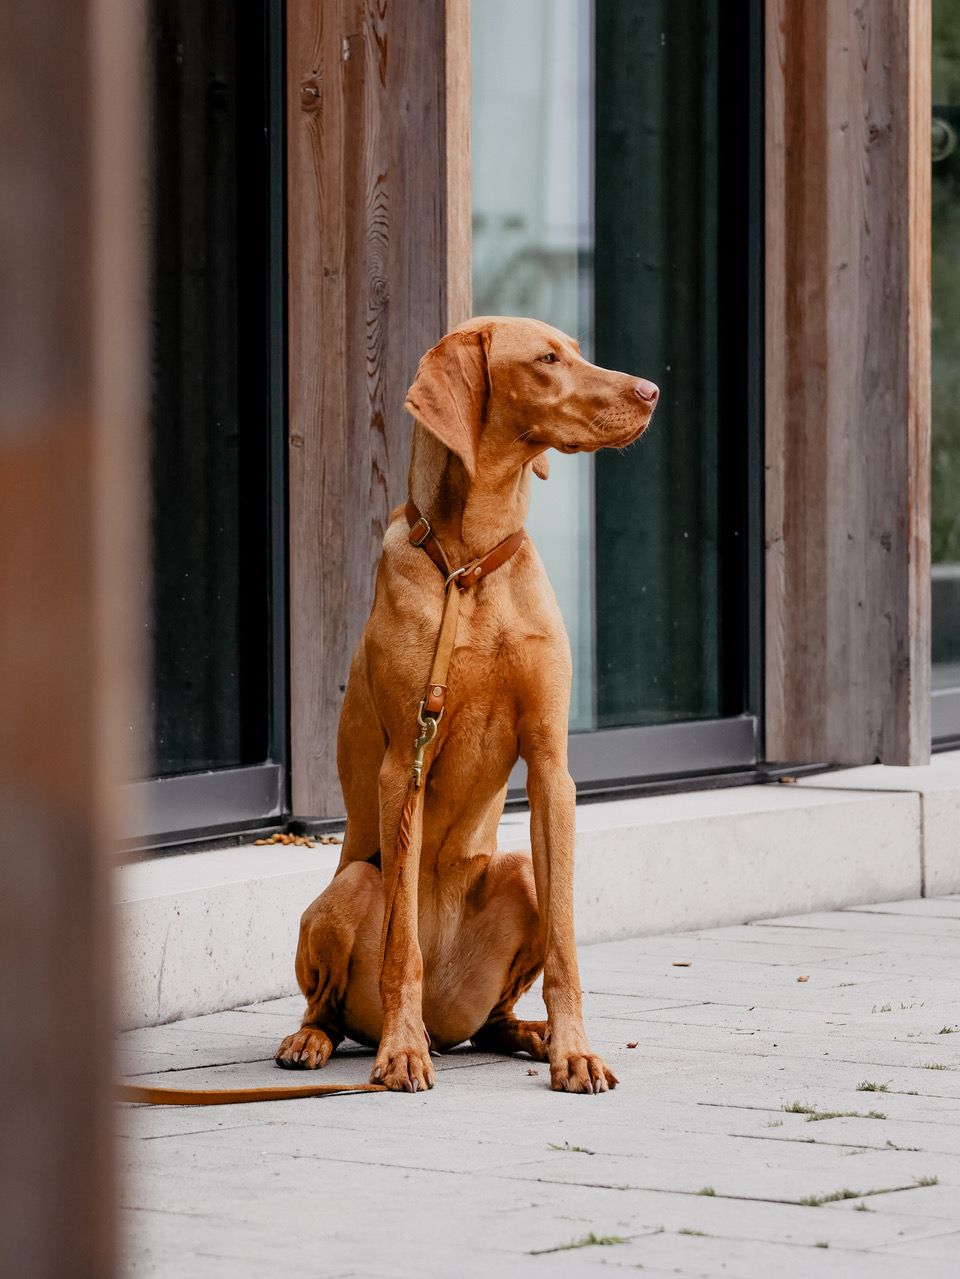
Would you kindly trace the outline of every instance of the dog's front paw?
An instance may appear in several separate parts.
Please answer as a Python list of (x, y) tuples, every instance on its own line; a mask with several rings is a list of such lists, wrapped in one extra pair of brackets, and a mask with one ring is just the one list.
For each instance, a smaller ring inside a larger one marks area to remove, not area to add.
[(580, 1093), (598, 1093), (607, 1091), (616, 1087), (618, 1079), (599, 1057), (588, 1051), (550, 1054), (551, 1086), (553, 1090)]
[(412, 1092), (425, 1091), (433, 1088), (436, 1078), (427, 1048), (396, 1048), (381, 1043), (376, 1062), (371, 1074), (371, 1082), (384, 1084), (389, 1090)]
[(295, 1069), (318, 1069), (323, 1067), (329, 1059), (335, 1046), (327, 1033), (318, 1027), (304, 1027), (283, 1039), (275, 1055), (275, 1061), (281, 1067)]

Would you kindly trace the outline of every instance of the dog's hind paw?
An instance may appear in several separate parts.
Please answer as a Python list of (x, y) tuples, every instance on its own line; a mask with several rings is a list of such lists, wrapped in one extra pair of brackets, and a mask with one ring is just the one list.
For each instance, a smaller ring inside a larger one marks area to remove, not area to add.
[(275, 1061), (281, 1067), (293, 1069), (318, 1069), (323, 1067), (329, 1059), (334, 1049), (334, 1044), (329, 1035), (319, 1027), (304, 1027), (283, 1039), (275, 1055)]
[(599, 1057), (590, 1053), (571, 1053), (551, 1060), (550, 1067), (552, 1090), (593, 1094), (607, 1091), (616, 1087), (618, 1079)]

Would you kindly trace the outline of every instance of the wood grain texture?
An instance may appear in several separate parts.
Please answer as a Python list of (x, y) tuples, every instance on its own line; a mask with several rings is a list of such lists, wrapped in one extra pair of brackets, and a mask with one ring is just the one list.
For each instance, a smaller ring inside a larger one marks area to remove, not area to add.
[(472, 118), (471, 33), (470, 0), (445, 0), (445, 87), (444, 107), (446, 155), (446, 308), (448, 329), (467, 319), (472, 315), (472, 239), (471, 122)]
[(929, 450), (930, 0), (911, 0), (901, 5), (855, 4), (850, 0), (768, 0), (766, 28), (766, 754), (771, 760), (918, 763), (928, 758), (930, 743), (929, 569)]
[(290, 597), (292, 802), (299, 816), (332, 816), (343, 812), (335, 764), (336, 728), (351, 658), (369, 609), (381, 541), (393, 507), (405, 499), (411, 423), (402, 406), (421, 354), (470, 311), (469, 220), (469, 8), (466, 0), (287, 0), (287, 40)]
[(4, 288), (0, 322), (0, 691), (4, 728), (0, 738), (0, 1109), (0, 1270), (13, 1276), (106, 1278), (115, 1273), (111, 1076), (111, 838), (119, 830), (116, 784), (130, 760), (141, 617), (137, 610), (145, 504), (142, 497), (144, 333), (143, 300), (143, 33), (137, 0), (37, 0), (29, 5), (4, 6), (0, 20), (0, 251)]

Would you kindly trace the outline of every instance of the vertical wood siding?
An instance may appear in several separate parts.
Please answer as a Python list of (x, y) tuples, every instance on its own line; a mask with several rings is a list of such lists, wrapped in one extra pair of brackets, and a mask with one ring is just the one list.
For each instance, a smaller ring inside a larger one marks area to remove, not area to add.
[(469, 313), (469, 9), (464, 0), (287, 0), (287, 68), (291, 727), (293, 806), (298, 815), (327, 816), (343, 812), (335, 764), (336, 730), (349, 664), (370, 605), (380, 544), (392, 509), (405, 499), (411, 423), (402, 406), (421, 353)]
[(794, 761), (919, 763), (930, 749), (929, 509), (930, 0), (908, 0), (895, 4), (858, 4), (851, 0), (768, 0), (766, 12), (766, 529), (766, 754), (769, 759)]

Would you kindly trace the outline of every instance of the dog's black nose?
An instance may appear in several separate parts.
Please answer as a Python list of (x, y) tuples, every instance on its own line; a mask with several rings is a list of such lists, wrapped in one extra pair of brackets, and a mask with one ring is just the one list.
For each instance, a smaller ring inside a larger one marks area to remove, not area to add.
[(659, 397), (659, 388), (653, 383), (645, 379), (639, 379), (634, 386), (634, 393), (642, 400), (647, 403), (655, 404)]

